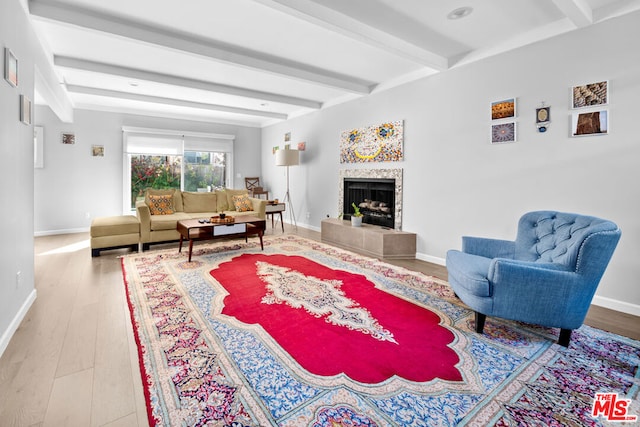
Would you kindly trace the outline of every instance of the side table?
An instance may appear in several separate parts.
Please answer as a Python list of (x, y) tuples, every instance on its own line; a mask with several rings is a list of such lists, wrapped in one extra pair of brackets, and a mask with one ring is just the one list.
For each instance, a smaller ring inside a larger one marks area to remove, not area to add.
[(265, 212), (266, 216), (270, 216), (272, 223), (272, 229), (274, 226), (274, 214), (279, 214), (283, 233), (284, 229), (283, 216), (282, 214), (285, 210), (285, 203), (267, 203), (266, 205)]

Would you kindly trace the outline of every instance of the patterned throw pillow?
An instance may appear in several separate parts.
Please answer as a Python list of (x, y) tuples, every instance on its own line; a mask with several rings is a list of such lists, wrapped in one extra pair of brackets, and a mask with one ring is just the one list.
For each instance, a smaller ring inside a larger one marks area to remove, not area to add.
[(151, 215), (169, 215), (174, 213), (173, 202), (173, 196), (169, 195), (153, 195), (149, 194), (149, 206)]
[(253, 207), (252, 203), (249, 199), (248, 195), (244, 194), (245, 195), (239, 195), (233, 196), (233, 200), (235, 208), (237, 212), (242, 212), (253, 211)]

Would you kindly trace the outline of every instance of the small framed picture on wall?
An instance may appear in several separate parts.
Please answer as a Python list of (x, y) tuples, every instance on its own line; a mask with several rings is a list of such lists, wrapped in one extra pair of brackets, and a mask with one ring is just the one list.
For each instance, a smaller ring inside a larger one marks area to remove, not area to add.
[(516, 140), (516, 122), (504, 122), (506, 123), (495, 124), (491, 126), (491, 144), (499, 144), (515, 142)]
[(4, 54), (5, 64), (4, 70), (5, 80), (11, 85), (17, 88), (18, 84), (18, 61), (16, 57), (13, 53), (9, 48), (5, 48)]
[(92, 156), (95, 157), (104, 157), (104, 146), (102, 145), (93, 145), (92, 148)]
[(62, 143), (66, 145), (71, 145), (75, 144), (75, 134), (71, 133), (63, 133), (62, 136)]
[(516, 117), (516, 98), (510, 98), (504, 100), (493, 102), (491, 104), (491, 119), (494, 120), (507, 119)]
[(20, 119), (23, 124), (30, 125), (32, 122), (32, 105), (31, 101), (28, 97), (24, 95), (20, 95)]
[(603, 81), (599, 82), (582, 85), (572, 87), (572, 108), (575, 109), (608, 104), (609, 100), (608, 81)]
[(600, 136), (607, 135), (609, 131), (609, 114), (608, 110), (597, 110), (599, 111), (579, 112), (574, 112), (572, 115), (572, 132), (571, 136), (575, 137), (586, 136)]

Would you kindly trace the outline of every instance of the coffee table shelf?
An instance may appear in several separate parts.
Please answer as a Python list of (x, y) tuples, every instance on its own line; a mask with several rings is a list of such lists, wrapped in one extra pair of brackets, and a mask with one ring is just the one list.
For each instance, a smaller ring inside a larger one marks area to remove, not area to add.
[(246, 241), (250, 235), (257, 235), (260, 240), (261, 248), (264, 249), (263, 244), (263, 237), (266, 226), (266, 220), (251, 216), (235, 217), (233, 222), (212, 222), (209, 218), (209, 222), (202, 222), (198, 219), (183, 220), (177, 221), (177, 230), (180, 234), (179, 251), (181, 253), (183, 241), (185, 240), (189, 241), (188, 259), (191, 263), (193, 242), (197, 240), (210, 240), (218, 238), (245, 237)]

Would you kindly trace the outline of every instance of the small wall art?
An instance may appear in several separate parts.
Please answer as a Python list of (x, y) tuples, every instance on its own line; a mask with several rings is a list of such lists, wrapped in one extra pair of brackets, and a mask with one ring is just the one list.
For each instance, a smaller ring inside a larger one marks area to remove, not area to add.
[(515, 98), (510, 98), (504, 100), (493, 102), (491, 104), (491, 119), (494, 120), (512, 118), (516, 117), (516, 102)]
[(491, 144), (499, 144), (515, 142), (516, 140), (516, 122), (504, 122), (506, 123), (495, 124), (491, 126)]
[(20, 95), (20, 119), (23, 124), (30, 125), (32, 122), (32, 105), (31, 101), (28, 97), (24, 95)]
[(276, 151), (280, 150), (279, 149), (279, 146), (273, 146), (272, 149), (272, 154), (274, 154), (275, 156)]
[(609, 117), (608, 110), (597, 110), (599, 111), (579, 112), (574, 112), (572, 115), (572, 137), (587, 136), (598, 136), (607, 135), (609, 131)]
[(62, 136), (62, 143), (66, 145), (70, 145), (75, 144), (75, 134), (71, 133), (63, 133)]
[(305, 151), (306, 149), (306, 142), (299, 142), (297, 145), (297, 150), (300, 151)]
[(608, 84), (607, 80), (602, 82), (592, 83), (579, 86), (574, 86), (572, 89), (572, 108), (579, 108), (609, 104)]
[(544, 102), (543, 106), (536, 109), (536, 125), (538, 132), (542, 133), (546, 132), (550, 123), (550, 106), (544, 106)]
[(285, 142), (289, 142), (291, 139), (291, 132), (286, 132), (284, 136), (284, 140)]
[(340, 138), (340, 163), (386, 162), (403, 160), (403, 121), (393, 121), (384, 123), (377, 125), (343, 131)]
[(5, 48), (5, 64), (4, 71), (5, 79), (11, 86), (18, 87), (18, 61), (16, 57), (13, 53), (9, 48)]
[(92, 145), (92, 156), (95, 157), (104, 157), (104, 146), (102, 145)]

